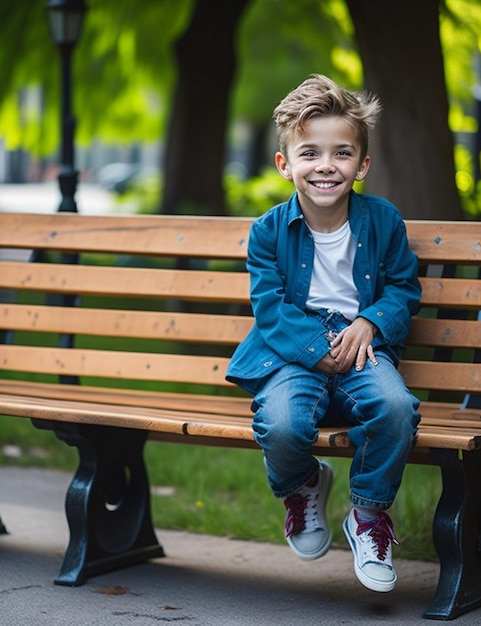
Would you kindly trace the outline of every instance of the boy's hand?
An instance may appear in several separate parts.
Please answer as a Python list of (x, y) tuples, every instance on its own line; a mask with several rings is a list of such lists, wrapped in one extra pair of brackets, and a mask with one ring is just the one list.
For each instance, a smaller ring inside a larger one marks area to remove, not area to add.
[(375, 365), (378, 364), (371, 344), (375, 334), (375, 328), (372, 323), (361, 317), (355, 319), (352, 324), (344, 329), (335, 337), (331, 343), (331, 350), (325, 357), (318, 362), (314, 368), (328, 375), (341, 374), (345, 373), (353, 366), (359, 371), (363, 369), (368, 359)]

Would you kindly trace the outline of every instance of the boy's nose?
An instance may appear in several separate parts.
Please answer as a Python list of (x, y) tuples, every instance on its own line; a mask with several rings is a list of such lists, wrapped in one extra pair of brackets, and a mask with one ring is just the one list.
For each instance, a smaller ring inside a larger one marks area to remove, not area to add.
[(336, 169), (335, 168), (331, 160), (329, 159), (324, 159), (318, 163), (315, 167), (315, 171), (319, 173), (328, 173), (332, 172)]

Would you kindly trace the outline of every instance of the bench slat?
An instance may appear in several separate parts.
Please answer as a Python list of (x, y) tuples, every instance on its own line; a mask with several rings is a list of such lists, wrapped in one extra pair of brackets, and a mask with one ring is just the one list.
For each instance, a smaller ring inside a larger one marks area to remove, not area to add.
[(434, 346), (451, 348), (462, 347), (473, 348), (481, 346), (481, 324), (477, 321), (442, 319), (426, 319), (415, 317), (413, 319), (412, 328), (407, 343), (408, 345), (419, 346)]
[[(35, 246), (41, 249), (80, 251), (104, 251), (124, 253), (217, 258), (244, 258), (249, 229), (253, 218), (223, 218), (180, 216), (92, 216), (69, 214), (50, 215), (2, 213), (0, 217), (0, 246), (10, 248), (30, 248)], [(406, 225), (410, 244), (422, 263), (446, 263), (452, 261), (469, 264), (481, 262), (481, 226), (479, 222), (469, 223), (470, 230), (466, 232), (466, 222), (449, 222), (418, 220), (407, 220)], [(135, 231), (135, 237), (130, 236)]]
[(185, 428), (183, 420), (176, 419), (174, 414), (171, 418), (166, 410), (162, 415), (152, 409), (143, 409), (139, 407), (132, 408), (119, 405), (97, 405), (93, 403), (78, 403), (55, 400), (55, 403), (41, 398), (18, 397), (13, 395), (4, 395), (1, 399), (0, 407), (4, 414), (35, 419), (47, 419), (55, 421), (67, 421), (75, 423), (101, 424), (111, 426), (132, 428), (162, 430), (171, 433), (184, 434)]
[(481, 363), (476, 363), (428, 362), (424, 361), (402, 360), (399, 367), (399, 370), (405, 381), (407, 386), (413, 389), (421, 389), (444, 390), (459, 391), (464, 393), (475, 392), (479, 392), (481, 385)]
[[(435, 448), (459, 450), (475, 450), (480, 448), (481, 444), (481, 435), (470, 432), (448, 428), (445, 429), (441, 428), (438, 430), (431, 429), (420, 430), (417, 439), (414, 450), (423, 449)], [(335, 431), (330, 429), (320, 428), (319, 440), (314, 444), (314, 448), (350, 448), (349, 438), (346, 431), (341, 430)]]
[(425, 306), (446, 307), (460, 309), (477, 309), (481, 308), (481, 287), (474, 284), (472, 279), (426, 278), (420, 278), (422, 289), (422, 304)]
[(421, 403), (421, 412), (423, 420), (426, 419), (432, 419), (449, 420), (456, 425), (458, 420), (481, 421), (481, 409), (471, 408), (461, 408), (461, 406), (455, 403), (449, 402), (436, 402), (432, 401), (426, 402), (425, 401)]
[(83, 295), (97, 295), (176, 298), (194, 301), (248, 303), (248, 275), (243, 272), (199, 271), (88, 266), (35, 263), (31, 264), (6, 261), (2, 263), (0, 278), (0, 288)]
[[(241, 420), (237, 417), (226, 415), (216, 420), (204, 419), (196, 413), (176, 412), (165, 409), (159, 409), (100, 404), (57, 400), (53, 403), (49, 400), (4, 394), (1, 399), (0, 409), (4, 414), (35, 419), (48, 419), (54, 421), (69, 421), (75, 423), (85, 423), (136, 428), (157, 432), (163, 432), (194, 437), (223, 438), (242, 441), (252, 441), (253, 435), (250, 420)], [(461, 428), (448, 428), (438, 427), (421, 429), (418, 435), (416, 445), (422, 448), (437, 447), (468, 450), (478, 449), (481, 445), (481, 435)], [(330, 448), (350, 446), (346, 431), (342, 429), (321, 428), (318, 441), (314, 446)]]
[(76, 252), (108, 252), (124, 254), (143, 254), (161, 256), (182, 256), (191, 257), (241, 259), (245, 257), (249, 230), (252, 218), (208, 218), (187, 216), (183, 217), (157, 216), (92, 216), (69, 214), (60, 214), (50, 215), (5, 213), (0, 215), (0, 247), (13, 248), (30, 248), (35, 247), (42, 250), (52, 250)]
[(469, 450), (468, 451), (481, 449), (481, 438), (480, 431), (475, 432), (471, 432), (465, 429), (460, 428), (457, 430), (451, 427), (444, 428), (439, 427), (431, 429), (421, 429), (418, 435), (418, 440), (416, 446), (440, 449)]
[(0, 328), (27, 331), (83, 334), (116, 337), (146, 338), (228, 345), (236, 345), (249, 331), (253, 322), (252, 317), (228, 315), (219, 315), (140, 311), (53, 307), (30, 305), (0, 304)]
[[(7, 289), (90, 295), (100, 295), (177, 298), (195, 301), (218, 301), (249, 304), (249, 276), (244, 272), (205, 271), (86, 266), (42, 263), (30, 264), (5, 261), (2, 265), (2, 271), (0, 277), (0, 287)], [(422, 304), (428, 306), (476, 309), (481, 308), (481, 287), (473, 286), (473, 281), (469, 279), (461, 279), (421, 278), (423, 291)]]
[(38, 347), (14, 345), (4, 345), (1, 350), (0, 369), (61, 375), (74, 375), (152, 381), (184, 382), (209, 385), (232, 386), (229, 382), (225, 381), (224, 376), (228, 362), (228, 358), (204, 356), (191, 356), (172, 354), (141, 353), (117, 351), (78, 349), (66, 349), (50, 347)]
[(481, 260), (481, 222), (470, 222), (468, 231), (466, 222), (448, 221), (444, 222), (438, 221), (412, 220), (406, 222), (407, 230), (410, 246), (423, 264), (430, 263), (446, 264), (453, 261), (462, 264), (479, 264)]
[[(19, 396), (30, 396), (53, 400), (58, 399), (79, 402), (93, 402), (99, 404), (115, 404), (156, 408), (160, 407), (178, 411), (185, 411), (211, 415), (231, 415), (251, 419), (251, 397), (245, 397), (165, 392), (157, 392), (119, 388), (106, 388), (83, 385), (62, 385), (25, 381), (0, 380), (0, 394), (13, 394)], [(459, 404), (448, 402), (422, 402), (420, 410), (422, 417), (422, 425), (428, 425), (437, 422), (444, 425), (451, 424), (457, 427), (461, 424), (481, 427), (481, 409), (462, 409)]]
[[(81, 349), (70, 349), (8, 345), (2, 346), (0, 368), (19, 371), (66, 375), (92, 376), (139, 380), (181, 382), (227, 386), (232, 385), (223, 379), (229, 359), (221, 357), (163, 354)], [(465, 393), (478, 391), (481, 385), (481, 364), (402, 360), (399, 369), (408, 387), (415, 389), (428, 389), (460, 391)]]
[(105, 388), (86, 385), (60, 385), (27, 381), (0, 380), (0, 394), (13, 394), (19, 396), (30, 396), (53, 400), (58, 399), (79, 402), (93, 402), (99, 404), (120, 404), (126, 406), (149, 408), (156, 408), (160, 406), (171, 410), (204, 413), (208, 415), (224, 415), (228, 414), (244, 418), (252, 416), (250, 406), (252, 401), (250, 397), (227, 396), (202, 394), (148, 391), (122, 388)]
[(32, 419), (50, 419), (54, 421), (68, 421), (74, 423), (100, 424), (118, 427), (135, 428), (157, 432), (163, 432), (187, 435), (191, 424), (193, 435), (197, 428), (205, 430), (211, 425), (210, 436), (218, 437), (228, 435), (232, 438), (253, 440), (253, 435), (250, 420), (243, 420), (236, 416), (223, 415), (212, 421), (209, 416), (201, 417), (196, 412), (180, 411), (173, 411), (169, 409), (164, 409), (133, 407), (121, 405), (101, 404), (67, 401), (56, 399), (54, 403), (48, 399), (10, 395), (6, 394), (0, 398), (0, 409), (6, 415), (25, 417)]
[[(5, 329), (44, 332), (70, 333), (119, 337), (130, 337), (160, 339), (170, 339), (178, 341), (230, 345), (236, 345), (246, 336), (253, 324), (252, 316), (219, 315), (141, 311), (81, 308), (50, 307), (38, 305), (0, 304), (0, 327)], [(407, 345), (419, 346), (476, 348), (481, 344), (481, 325), (478, 321), (413, 318), (413, 324)]]

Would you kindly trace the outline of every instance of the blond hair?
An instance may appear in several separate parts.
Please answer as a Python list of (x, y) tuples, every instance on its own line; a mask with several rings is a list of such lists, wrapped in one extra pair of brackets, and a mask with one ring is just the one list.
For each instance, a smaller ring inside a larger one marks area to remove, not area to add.
[(374, 127), (381, 113), (382, 107), (378, 97), (365, 91), (357, 92), (350, 92), (340, 87), (333, 81), (325, 76), (318, 74), (313, 74), (285, 97), (274, 110), (273, 115), (277, 130), (280, 151), (287, 157), (287, 148), (291, 135), (295, 132), (302, 132), (305, 122), (313, 117), (340, 116), (353, 126), (359, 138), (362, 161), (368, 152), (368, 131)]

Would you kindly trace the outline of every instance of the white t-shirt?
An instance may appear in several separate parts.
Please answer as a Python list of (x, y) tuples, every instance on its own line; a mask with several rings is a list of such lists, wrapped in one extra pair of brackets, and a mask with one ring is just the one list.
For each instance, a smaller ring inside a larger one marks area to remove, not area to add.
[(306, 305), (310, 310), (317, 310), (322, 308), (339, 310), (348, 320), (353, 320), (359, 312), (359, 295), (353, 280), (352, 271), (356, 247), (348, 220), (338, 231), (330, 233), (321, 233), (310, 229), (315, 245), (314, 261), (309, 294)]

